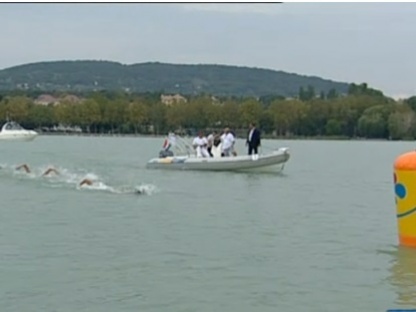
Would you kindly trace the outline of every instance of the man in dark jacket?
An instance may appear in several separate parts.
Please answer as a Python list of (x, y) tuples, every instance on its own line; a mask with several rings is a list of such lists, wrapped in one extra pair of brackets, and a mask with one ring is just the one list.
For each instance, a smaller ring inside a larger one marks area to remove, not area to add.
[(250, 123), (249, 128), (246, 144), (247, 147), (248, 145), (248, 154), (251, 155), (252, 155), (254, 151), (254, 154), (258, 154), (258, 147), (260, 146), (261, 142), (260, 131), (255, 127), (255, 123)]

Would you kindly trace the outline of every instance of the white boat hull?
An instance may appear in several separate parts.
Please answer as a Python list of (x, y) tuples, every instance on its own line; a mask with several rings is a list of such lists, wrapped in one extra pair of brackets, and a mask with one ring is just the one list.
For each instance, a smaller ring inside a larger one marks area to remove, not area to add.
[(0, 132), (0, 141), (33, 141), (38, 135), (37, 133), (33, 131), (29, 131), (25, 132), (19, 131), (19, 133), (15, 133), (11, 132), (4, 133)]
[(286, 162), (289, 160), (290, 156), (288, 148), (282, 148), (268, 154), (262, 155), (252, 155), (224, 157), (200, 158), (189, 156), (177, 156), (161, 158), (152, 158), (147, 164), (147, 168), (154, 169), (185, 170), (227, 171), (255, 171), (278, 172), (282, 170)]

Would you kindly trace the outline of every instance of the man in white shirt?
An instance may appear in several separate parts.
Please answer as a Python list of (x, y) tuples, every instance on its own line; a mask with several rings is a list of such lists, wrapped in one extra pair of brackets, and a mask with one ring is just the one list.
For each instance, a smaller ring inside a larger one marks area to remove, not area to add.
[(222, 145), (222, 156), (228, 157), (231, 153), (232, 152), (235, 141), (235, 138), (232, 133), (231, 133), (229, 128), (225, 128), (224, 131), (224, 132), (221, 137)]
[(199, 131), (198, 136), (194, 138), (192, 145), (196, 151), (197, 155), (197, 157), (210, 157), (210, 156), (207, 150), (208, 143), (207, 138), (203, 135), (202, 131)]

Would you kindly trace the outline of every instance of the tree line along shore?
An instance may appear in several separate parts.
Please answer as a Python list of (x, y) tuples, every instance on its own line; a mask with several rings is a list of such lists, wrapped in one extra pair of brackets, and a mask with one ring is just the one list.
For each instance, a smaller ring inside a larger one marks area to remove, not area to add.
[(312, 88), (300, 89), (298, 98), (286, 98), (279, 96), (266, 96), (257, 98), (247, 97), (215, 97), (210, 95), (176, 96), (164, 96), (158, 93), (135, 94), (123, 92), (91, 92), (77, 96), (55, 93), (53, 102), (41, 102), (29, 92), (11, 92), (0, 94), (0, 119), (4, 121), (10, 119), (20, 123), (23, 127), (37, 129), (46, 134), (62, 133), (84, 135), (150, 135), (155, 136), (164, 135), (171, 131), (176, 131), (184, 135), (192, 135), (199, 130), (221, 130), (225, 127), (229, 127), (235, 131), (238, 137), (245, 136), (249, 122), (255, 122), (265, 138), (364, 139), (373, 139), (410, 140), (416, 138), (416, 96), (401, 100), (397, 100), (384, 96), (381, 91), (368, 88), (366, 84), (357, 85), (351, 84), (347, 94), (340, 95), (335, 92), (315, 95)]

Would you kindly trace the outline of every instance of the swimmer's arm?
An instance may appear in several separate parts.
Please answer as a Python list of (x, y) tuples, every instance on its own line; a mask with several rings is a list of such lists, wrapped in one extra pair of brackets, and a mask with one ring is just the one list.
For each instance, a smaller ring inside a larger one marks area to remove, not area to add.
[(23, 168), (27, 173), (30, 173), (31, 172), (30, 169), (27, 164), (23, 164), (21, 165), (17, 167), (16, 166), (16, 170), (19, 170)]

